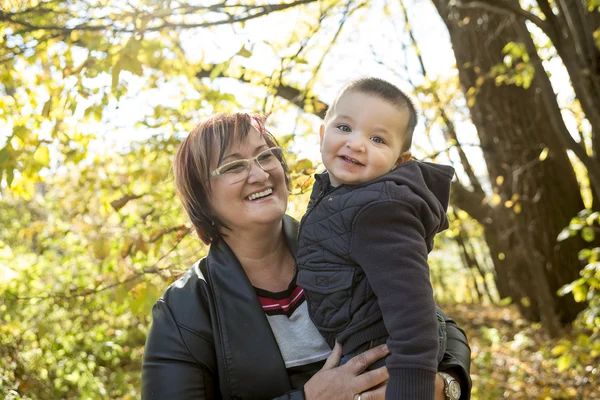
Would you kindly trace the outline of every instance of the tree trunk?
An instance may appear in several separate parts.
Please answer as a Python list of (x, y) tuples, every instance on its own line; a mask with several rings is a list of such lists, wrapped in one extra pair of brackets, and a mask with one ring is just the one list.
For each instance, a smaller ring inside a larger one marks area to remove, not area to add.
[(557, 121), (565, 125), (559, 115), (550, 115), (543, 102), (541, 86), (548, 80), (547, 74), (536, 74), (534, 82), (528, 90), (512, 85), (496, 86), (494, 82), (485, 76), (492, 67), (502, 63), (504, 46), (510, 42), (523, 42), (522, 32), (528, 32), (523, 21), (505, 14), (490, 13), (469, 9), (459, 10), (449, 6), (450, 0), (432, 0), (449, 30), (456, 58), (460, 81), (466, 93), (472, 88), (477, 88), (474, 102), (470, 106), (473, 121), (477, 128), (482, 148), (487, 150), (484, 154), (496, 198), (483, 221), (467, 207), (458, 205), (482, 223), (499, 278), (498, 288), (502, 296), (509, 291), (517, 304), (529, 304), (530, 311), (525, 314), (533, 319), (541, 318), (552, 334), (558, 334), (556, 318), (565, 323), (573, 320), (582, 307), (570, 297), (558, 297), (556, 291), (562, 286), (578, 278), (580, 267), (577, 257), (580, 244), (575, 241), (566, 241), (557, 246), (556, 237), (578, 211), (584, 208), (577, 180), (565, 149), (557, 150), (555, 145), (546, 160), (541, 161), (539, 156), (542, 150), (558, 140)]
[(593, 136), (592, 144), (593, 158), (598, 169), (592, 173), (597, 176), (600, 172), (600, 50), (595, 42), (594, 34), (600, 27), (600, 14), (597, 10), (589, 11), (588, 6), (588, 0), (560, 0), (556, 2), (556, 14), (552, 9), (548, 0), (538, 0), (539, 5), (546, 18), (546, 32), (552, 41), (568, 71), (575, 93), (592, 128)]

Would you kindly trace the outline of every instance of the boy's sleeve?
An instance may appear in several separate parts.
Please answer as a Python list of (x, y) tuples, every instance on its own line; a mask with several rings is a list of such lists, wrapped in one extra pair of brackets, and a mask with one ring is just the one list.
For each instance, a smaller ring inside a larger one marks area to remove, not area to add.
[(428, 208), (423, 200), (416, 196), (408, 196), (407, 201), (389, 200), (372, 203), (359, 212), (353, 224), (351, 250), (352, 256), (364, 271), (376, 296), (383, 315), (384, 323), (389, 334), (388, 344), (390, 354), (386, 362), (390, 376), (386, 392), (386, 399), (432, 400), (434, 397), (438, 347), (438, 326), (435, 305), (427, 261), (428, 250), (425, 238), (431, 234), (422, 221), (431, 221), (425, 224), (430, 226), (432, 221), (431, 215), (420, 215)]

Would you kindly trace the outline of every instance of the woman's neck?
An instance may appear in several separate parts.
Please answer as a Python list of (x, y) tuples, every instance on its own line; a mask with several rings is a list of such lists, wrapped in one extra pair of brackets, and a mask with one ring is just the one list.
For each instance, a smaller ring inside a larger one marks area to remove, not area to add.
[(276, 292), (286, 290), (295, 274), (295, 261), (285, 241), (282, 225), (280, 222), (277, 226), (259, 226), (250, 231), (238, 232), (230, 232), (224, 239), (239, 261), (253, 286), (270, 291)]

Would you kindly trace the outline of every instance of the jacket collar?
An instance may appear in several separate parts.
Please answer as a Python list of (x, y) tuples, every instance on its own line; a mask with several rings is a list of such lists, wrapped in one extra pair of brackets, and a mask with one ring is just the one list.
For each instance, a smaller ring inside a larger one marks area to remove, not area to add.
[[(211, 246), (207, 259), (207, 280), (213, 293), (215, 310), (213, 320), (219, 377), (221, 392), (224, 398), (248, 399), (265, 398), (273, 398), (291, 390), (288, 374), (278, 346), (266, 317), (258, 300), (255, 291), (237, 259), (225, 241), (220, 240)], [(295, 256), (298, 222), (285, 214), (283, 221), (283, 232), (289, 248)]]

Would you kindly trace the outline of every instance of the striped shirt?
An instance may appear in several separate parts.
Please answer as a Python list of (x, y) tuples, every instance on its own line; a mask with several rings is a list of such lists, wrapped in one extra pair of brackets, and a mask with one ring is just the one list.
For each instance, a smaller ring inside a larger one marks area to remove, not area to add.
[(301, 387), (322, 365), (331, 352), (331, 350), (310, 319), (303, 289), (296, 285), (296, 277), (294, 277), (288, 288), (281, 292), (270, 292), (263, 289), (255, 288), (260, 303), (266, 315), (283, 358), (293, 387)]

